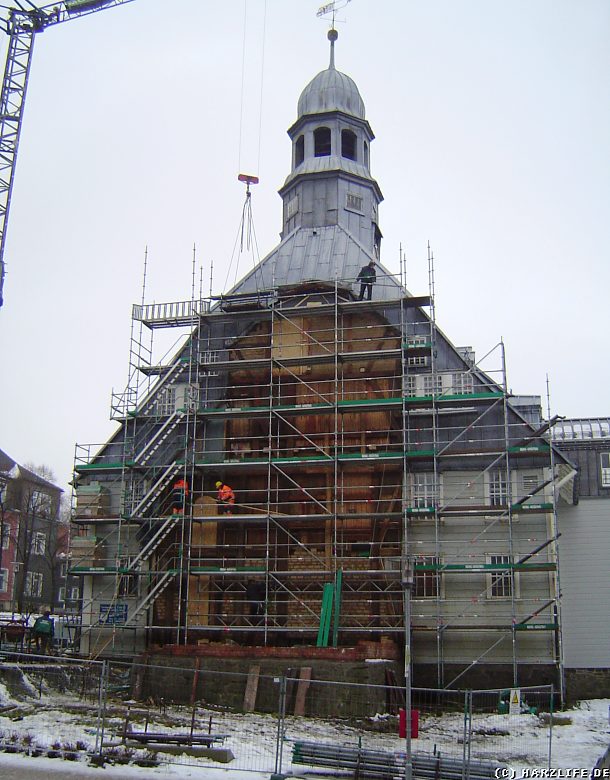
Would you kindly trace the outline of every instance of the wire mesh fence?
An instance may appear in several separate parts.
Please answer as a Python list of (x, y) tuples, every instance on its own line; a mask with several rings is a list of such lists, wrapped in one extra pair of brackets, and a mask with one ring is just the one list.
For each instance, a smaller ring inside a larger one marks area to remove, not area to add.
[(554, 686), (549, 686), (506, 689), (469, 691), (469, 709), (471, 713), (468, 745), (470, 754), (482, 758), (496, 758), (512, 765), (544, 767), (551, 767), (552, 751), (552, 717), (554, 705)]
[(21, 753), (37, 756), (59, 757), (78, 761), (80, 756), (98, 751), (102, 722), (102, 709), (105, 696), (104, 681), (104, 664), (100, 662), (64, 659), (60, 661), (44, 655), (3, 652), (1, 657), (0, 682), (0, 748), (6, 752)]
[(412, 777), (437, 775), (462, 779), (492, 777), (499, 767), (521, 768), (551, 766), (553, 693), (552, 686), (506, 690), (444, 690), (412, 688), (410, 718), (405, 717), (405, 689), (399, 685), (360, 684), (312, 679), (311, 669), (303, 667), (278, 676), (264, 673), (265, 664), (253, 664), (247, 673), (234, 662), (188, 657), (168, 658), (166, 664), (96, 662), (4, 652), (0, 654), (0, 750), (116, 764), (211, 766), (265, 773), (301, 773), (305, 771), (345, 771), (373, 777), (409, 777), (407, 770), (410, 761)]

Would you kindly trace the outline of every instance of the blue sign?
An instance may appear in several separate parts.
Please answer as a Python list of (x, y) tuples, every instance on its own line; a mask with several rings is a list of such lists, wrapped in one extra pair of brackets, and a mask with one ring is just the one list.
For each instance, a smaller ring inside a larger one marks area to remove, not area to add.
[(100, 603), (100, 612), (99, 623), (105, 625), (121, 625), (127, 623), (128, 608), (128, 604), (122, 604)]

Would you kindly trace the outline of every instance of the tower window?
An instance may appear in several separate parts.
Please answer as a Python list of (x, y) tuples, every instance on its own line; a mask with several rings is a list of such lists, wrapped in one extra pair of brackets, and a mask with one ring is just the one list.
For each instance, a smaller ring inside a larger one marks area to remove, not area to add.
[(341, 153), (343, 157), (353, 160), (357, 160), (356, 147), (357, 138), (355, 133), (350, 130), (342, 130), (341, 137)]
[(317, 157), (326, 156), (330, 156), (331, 152), (331, 132), (329, 127), (319, 127), (314, 132), (314, 155)]
[(369, 165), (369, 149), (368, 144), (365, 140), (363, 147), (364, 151), (364, 164), (368, 169)]
[(295, 145), (295, 167), (298, 167), (304, 160), (304, 136), (300, 135), (297, 139)]
[(362, 196), (356, 195), (348, 192), (346, 195), (346, 209), (353, 210), (362, 213), (363, 211), (363, 200)]

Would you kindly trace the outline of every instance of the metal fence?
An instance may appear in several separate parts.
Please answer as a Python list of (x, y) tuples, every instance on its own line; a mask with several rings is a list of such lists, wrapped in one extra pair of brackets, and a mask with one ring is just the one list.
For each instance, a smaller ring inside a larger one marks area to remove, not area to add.
[(261, 665), (252, 665), (248, 674), (238, 670), (236, 662), (218, 662), (213, 670), (192, 657), (175, 658), (164, 665), (73, 660), (16, 653), (0, 653), (0, 749), (99, 763), (152, 765), (166, 763), (222, 767), (273, 774), (331, 769), (365, 777), (413, 777), (440, 776), (464, 780), (491, 777), (500, 765), (512, 768), (552, 766), (552, 718), (539, 716), (553, 711), (552, 686), (514, 690), (457, 691), (414, 688), (412, 692), (411, 744), (404, 733), (404, 689), (396, 685), (375, 685), (313, 680), (300, 669), (280, 677), (261, 673)]

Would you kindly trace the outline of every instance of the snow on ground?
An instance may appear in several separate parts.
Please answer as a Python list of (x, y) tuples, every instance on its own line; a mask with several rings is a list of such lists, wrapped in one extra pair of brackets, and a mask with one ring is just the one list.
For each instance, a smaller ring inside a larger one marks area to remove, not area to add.
[[(97, 712), (95, 702), (84, 702), (77, 697), (52, 691), (26, 680), (20, 691), (10, 690), (0, 682), (0, 741), (5, 744), (48, 749), (54, 745), (82, 747), (78, 763), (48, 758), (31, 758), (0, 752), (0, 766), (27, 766), (18, 762), (32, 761), (54, 773), (60, 771), (69, 778), (76, 770), (87, 776), (85, 749), (94, 749), (96, 740)], [(205, 766), (205, 760), (186, 756), (170, 757), (173, 765), (147, 769), (130, 766), (109, 766), (101, 773), (99, 769), (90, 769), (92, 773), (109, 778), (188, 777), (215, 780), (267, 777), (275, 768), (277, 719), (271, 715), (230, 713), (201, 708), (197, 712), (196, 731), (228, 735), (223, 747), (230, 748), (235, 756), (230, 765)], [(516, 770), (546, 767), (548, 758), (548, 731), (535, 714), (513, 715), (473, 715), (471, 751), (472, 758), (486, 758), (503, 762)], [(314, 767), (290, 766), (292, 741), (301, 740), (356, 746), (361, 738), (363, 747), (390, 751), (404, 751), (405, 743), (395, 734), (395, 721), (384, 715), (364, 722), (290, 717), (286, 719), (283, 771), (317, 771)], [(567, 724), (553, 726), (552, 766), (556, 768), (592, 768), (610, 742), (608, 719), (610, 699), (582, 701), (576, 708), (559, 714)], [(432, 753), (435, 748), (447, 756), (461, 758), (463, 750), (463, 714), (449, 713), (441, 716), (423, 716), (420, 722), (420, 736), (411, 743), (414, 752)], [(148, 709), (148, 731), (186, 732), (190, 729), (192, 711), (190, 707), (171, 706), (161, 711), (157, 708)], [(118, 745), (125, 721), (126, 702), (110, 702), (105, 725), (105, 741)], [(146, 713), (141, 704), (133, 702), (130, 719), (134, 729), (144, 730)]]
[(97, 778), (97, 780), (147, 780), (152, 777), (161, 780), (174, 780), (174, 778), (192, 778), (192, 780), (269, 780), (270, 774), (269, 770), (263, 773), (241, 770), (179, 765), (164, 765), (154, 768), (146, 768), (127, 766), (100, 769), (80, 763), (60, 761), (43, 757), (34, 758), (0, 753), (0, 777), (4, 776), (4, 771), (14, 770), (17, 777), (24, 769), (36, 769), (52, 778), (60, 774), (67, 780), (74, 778)]

